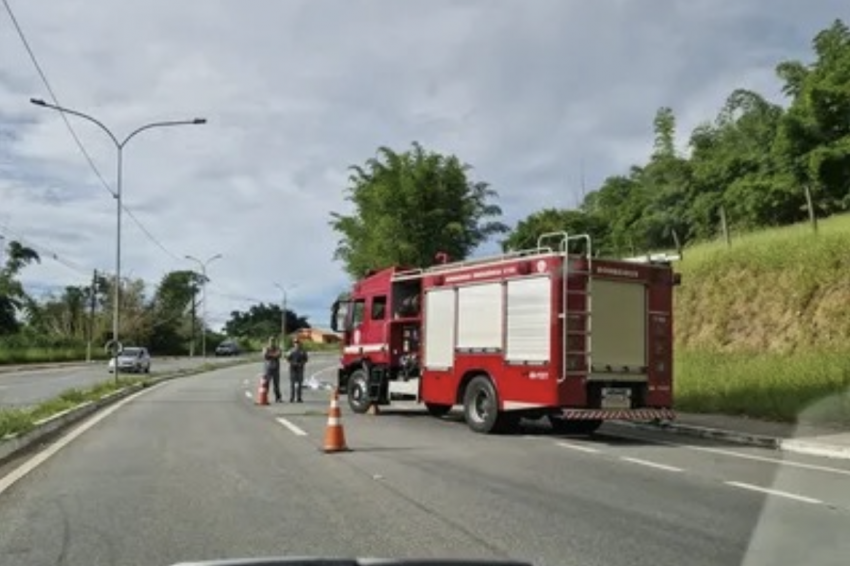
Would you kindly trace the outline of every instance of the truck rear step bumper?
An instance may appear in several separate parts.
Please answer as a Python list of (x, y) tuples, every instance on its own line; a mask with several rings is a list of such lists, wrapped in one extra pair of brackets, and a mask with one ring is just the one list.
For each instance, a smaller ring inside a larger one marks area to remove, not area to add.
[(562, 409), (561, 418), (568, 420), (614, 420), (637, 421), (668, 420), (675, 420), (675, 411), (668, 409)]

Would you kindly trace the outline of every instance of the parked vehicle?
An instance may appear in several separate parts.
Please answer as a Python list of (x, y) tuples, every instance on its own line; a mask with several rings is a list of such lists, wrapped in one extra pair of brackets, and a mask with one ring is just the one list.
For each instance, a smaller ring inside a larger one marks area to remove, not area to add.
[(236, 343), (231, 341), (225, 341), (218, 345), (215, 351), (215, 356), (238, 356), (240, 353), (240, 349)]
[[(534, 249), (481, 259), (449, 263), (443, 255), (441, 264), (425, 268), (409, 269), (394, 267), (371, 273), (355, 284), (349, 296), (332, 304), (332, 329), (343, 334), (338, 386), (354, 412), (364, 413), (373, 405), (388, 405), (396, 397), (422, 402), (432, 415), (441, 416), (461, 404), (469, 427), (475, 432), (488, 433), (513, 428), (521, 418), (547, 418), (557, 430), (590, 434), (606, 420), (673, 419), (673, 287), (680, 284), (680, 275), (673, 271), (670, 258), (601, 259), (593, 255), (590, 235), (543, 234)], [(553, 248), (543, 245), (554, 240)]]
[[(134, 373), (150, 373), (151, 365), (151, 358), (148, 350), (144, 347), (124, 347), (117, 358), (119, 371), (126, 371)], [(110, 358), (108, 365), (110, 373), (114, 373), (115, 369), (115, 358)]]

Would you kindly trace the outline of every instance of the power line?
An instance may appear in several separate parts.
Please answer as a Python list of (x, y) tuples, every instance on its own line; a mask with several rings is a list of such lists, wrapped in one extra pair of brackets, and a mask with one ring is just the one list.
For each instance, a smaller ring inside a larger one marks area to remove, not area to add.
[(89, 276), (92, 270), (91, 268), (84, 267), (74, 262), (65, 259), (61, 257), (55, 252), (30, 240), (7, 226), (0, 227), (0, 234), (11, 236), (16, 240), (38, 252), (39, 256), (48, 258), (53, 260), (71, 270), (84, 275)]
[[(8, 0), (2, 0), (7, 13), (31, 61), (43, 83), (54, 105), (61, 106), (59, 100), (27, 39), (25, 34), (16, 17)], [(86, 160), (89, 166), (105, 189), (113, 198), (117, 197), (116, 193), (105, 179), (76, 133), (65, 113), (60, 112), (63, 121), (79, 150)], [(147, 237), (159, 248), (176, 261), (180, 261), (180, 258), (169, 250), (156, 238), (152, 234), (132, 212), (122, 202), (122, 208)]]
[[(47, 247), (37, 243), (20, 233), (6, 226), (0, 226), (0, 234), (5, 235), (8, 239), (12, 239), (16, 240), (38, 252), (40, 257), (50, 259), (79, 274), (89, 277), (94, 268), (87, 267), (62, 257), (55, 251)], [(222, 290), (215, 290), (216, 284), (212, 282), (213, 290), (208, 291), (209, 294), (237, 302), (248, 303), (256, 303), (273, 302), (250, 296), (229, 293)], [(142, 281), (145, 285), (153, 288), (157, 288), (161, 282), (153, 282), (140, 279), (136, 279)], [(101, 268), (96, 268), (98, 272), (106, 276), (111, 276), (111, 272), (107, 269)]]
[[(14, 13), (8, 0), (2, 0), (6, 10), (26, 51), (30, 59), (55, 105), (60, 105), (57, 97), (22, 29)], [(85, 158), (89, 165), (104, 187), (115, 198), (115, 193), (102, 175), (71, 125), (69, 119), (64, 113), (60, 113), (67, 128), (78, 148)]]

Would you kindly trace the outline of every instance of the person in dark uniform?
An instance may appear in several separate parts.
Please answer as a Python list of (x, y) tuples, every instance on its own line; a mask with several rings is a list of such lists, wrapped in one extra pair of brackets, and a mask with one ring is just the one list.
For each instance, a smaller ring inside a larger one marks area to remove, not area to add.
[(290, 402), (295, 402), (302, 403), (302, 389), (304, 377), (304, 370), (309, 358), (307, 353), (302, 346), (300, 340), (296, 339), (291, 350), (286, 354), (286, 359), (289, 363), (290, 383)]
[(275, 402), (281, 403), (283, 401), (280, 386), (280, 360), (282, 355), (282, 351), (278, 346), (275, 337), (271, 337), (263, 351), (264, 363), (264, 372), (266, 379), (272, 382), (275, 398)]

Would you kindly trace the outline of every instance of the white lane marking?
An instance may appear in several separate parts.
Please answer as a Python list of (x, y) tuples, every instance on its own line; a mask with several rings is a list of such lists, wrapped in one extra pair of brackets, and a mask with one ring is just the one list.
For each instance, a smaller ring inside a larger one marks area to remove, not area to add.
[(253, 397), (252, 393), (249, 391), (245, 391), (245, 395), (247, 398), (252, 399)]
[(597, 453), (600, 451), (594, 448), (576, 444), (564, 442), (556, 442), (556, 446), (557, 445), (561, 447), (589, 453)]
[(624, 457), (620, 457), (621, 460), (632, 463), (649, 467), (661, 470), (673, 472), (683, 472), (683, 469), (653, 462), (636, 458)]
[(307, 432), (303, 430), (285, 418), (280, 417), (275, 420), (279, 423), (288, 429), (292, 432), (297, 436), (307, 436)]
[(695, 446), (666, 441), (628, 435), (623, 435), (619, 434), (616, 436), (651, 442), (655, 444), (678, 447), (690, 450), (717, 454), (755, 461), (771, 463), (815, 471), (850, 476), (850, 470), (848, 470), (813, 464), (809, 464), (788, 460), (784, 460), (742, 453), (730, 450), (703, 446)]
[(18, 481), (24, 477), (94, 426), (140, 396), (155, 390), (166, 383), (161, 383), (142, 390), (127, 397), (102, 411), (95, 414), (44, 450), (40, 452), (0, 479), (0, 494), (2, 494)]
[(313, 373), (307, 378), (307, 380), (311, 380), (328, 371), (338, 369), (338, 365), (332, 365), (334, 366), (329, 366), (323, 369)]
[(726, 481), (725, 484), (731, 486), (786, 498), (802, 502), (813, 504), (824, 504), (821, 500), (773, 489), (765, 488), (742, 482)]

